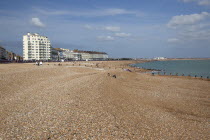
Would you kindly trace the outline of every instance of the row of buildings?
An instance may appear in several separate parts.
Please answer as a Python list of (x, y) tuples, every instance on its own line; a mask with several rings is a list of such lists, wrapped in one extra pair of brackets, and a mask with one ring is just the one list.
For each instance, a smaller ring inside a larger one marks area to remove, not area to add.
[(6, 50), (4, 47), (0, 46), (0, 61), (22, 61), (23, 59), (23, 57), (16, 54), (12, 52)]
[(33, 33), (28, 33), (28, 34), (23, 36), (23, 59), (26, 60), (45, 60), (43, 61), (50, 60), (56, 61), (73, 60), (104, 60), (108, 59), (108, 54), (103, 52), (90, 51), (72, 50), (60, 48), (52, 48), (51, 45), (50, 41), (47, 36), (42, 36), (36, 33), (32, 34)]

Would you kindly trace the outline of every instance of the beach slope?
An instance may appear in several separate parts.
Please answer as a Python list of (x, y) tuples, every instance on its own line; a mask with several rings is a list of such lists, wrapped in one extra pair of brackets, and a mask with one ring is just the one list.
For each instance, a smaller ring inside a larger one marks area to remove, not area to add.
[[(109, 62), (105, 63), (112, 63), (112, 68), (103, 68), (99, 69), (95, 68), (79, 66), (70, 66), (65, 65), (59, 66), (53, 64), (40, 66), (36, 66), (32, 64), (0, 64), (0, 71), (0, 139), (96, 139), (210, 139), (209, 134), (210, 104), (209, 100), (210, 96), (210, 85), (209, 81), (191, 79), (155, 76), (132, 72), (124, 71), (120, 68), (116, 69), (115, 63)], [(107, 74), (116, 75), (116, 79)]]

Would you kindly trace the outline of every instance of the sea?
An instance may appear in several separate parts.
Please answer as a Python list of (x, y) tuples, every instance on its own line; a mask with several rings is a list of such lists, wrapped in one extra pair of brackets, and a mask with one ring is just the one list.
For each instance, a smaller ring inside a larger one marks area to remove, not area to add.
[(175, 75), (182, 76), (201, 77), (205, 78), (209, 77), (210, 79), (210, 60), (171, 60), (169, 61), (154, 61), (143, 63), (132, 64), (131, 66), (147, 69), (152, 70), (152, 72), (151, 73), (164, 75)]

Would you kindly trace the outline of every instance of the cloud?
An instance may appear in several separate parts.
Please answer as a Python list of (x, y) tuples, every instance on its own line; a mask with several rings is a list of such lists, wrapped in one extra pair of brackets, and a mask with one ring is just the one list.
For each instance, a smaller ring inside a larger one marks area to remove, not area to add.
[(31, 21), (32, 25), (36, 26), (37, 27), (45, 27), (45, 24), (42, 23), (39, 18), (32, 18)]
[(113, 9), (105, 9), (104, 12), (105, 14), (110, 15), (116, 15), (129, 14), (135, 14), (137, 13), (133, 11), (129, 11), (124, 9), (115, 8)]
[(128, 37), (132, 35), (128, 33), (127, 33), (115, 33), (115, 36), (120, 37)]
[(116, 32), (118, 32), (122, 29), (118, 26), (104, 26), (90, 25), (86, 24), (88, 25), (84, 25), (83, 27), (90, 30), (102, 30), (105, 31), (103, 30), (107, 31)]
[(85, 28), (90, 30), (94, 28), (93, 27), (89, 25), (84, 25), (84, 29)]
[(111, 41), (115, 40), (114, 37), (110, 36), (98, 36), (98, 38), (97, 36), (98, 40), (105, 41)]
[(199, 14), (183, 15), (181, 15), (172, 17), (172, 19), (168, 22), (167, 26), (172, 28), (176, 28), (177, 26), (184, 25), (194, 24), (205, 19), (210, 16), (210, 14), (207, 12), (203, 12)]
[[(173, 43), (180, 41), (184, 42), (188, 41), (192, 42), (193, 41), (208, 41), (210, 37), (210, 25), (209, 20), (210, 14), (206, 12), (203, 12), (199, 14), (184, 15), (171, 17), (173, 18), (168, 22), (167, 26), (172, 29), (175, 29), (176, 37), (171, 39), (168, 39), (168, 42)], [(177, 40), (177, 38), (180, 39), (182, 40)]]
[(209, 26), (208, 28), (202, 29), (198, 29), (194, 31), (182, 30), (184, 31), (179, 31), (178, 36), (179, 36), (184, 39), (187, 40), (192, 41), (201, 40), (205, 40), (209, 42), (210, 40), (209, 41), (210, 35), (210, 31)]
[(121, 30), (120, 27), (116, 26), (108, 26), (104, 27), (105, 30), (115, 32), (119, 32)]
[(209, 6), (210, 4), (210, 0), (180, 0), (186, 3), (191, 2), (195, 2), (199, 5), (205, 6)]
[(54, 16), (52, 15), (59, 16), (64, 15), (82, 17), (99, 17), (108, 16), (125, 15), (137, 15), (135, 16), (143, 15), (143, 13), (137, 11), (133, 11), (124, 9), (116, 8), (106, 9), (102, 9), (86, 10), (73, 10), (75, 11), (67, 10), (57, 10), (45, 9), (35, 8), (34, 10), (42, 14), (50, 16), (50, 15)]
[(171, 43), (176, 43), (180, 41), (179, 39), (175, 38), (172, 38), (168, 39), (168, 42)]
[(210, 0), (202, 0), (197, 3), (200, 5), (204, 5), (205, 6), (210, 5)]

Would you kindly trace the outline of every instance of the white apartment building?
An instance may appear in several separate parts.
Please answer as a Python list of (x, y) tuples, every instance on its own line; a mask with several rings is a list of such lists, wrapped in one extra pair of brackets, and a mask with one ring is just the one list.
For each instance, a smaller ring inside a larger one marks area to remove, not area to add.
[(50, 60), (51, 58), (51, 46), (50, 41), (47, 37), (39, 35), (40, 34), (34, 33), (28, 33), (27, 35), (23, 35), (23, 60)]

